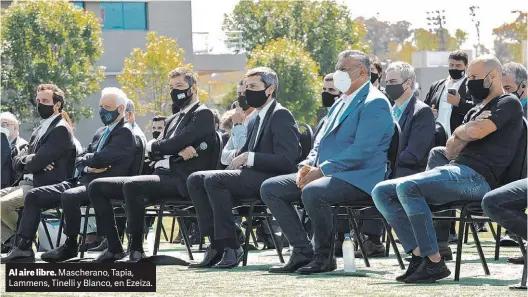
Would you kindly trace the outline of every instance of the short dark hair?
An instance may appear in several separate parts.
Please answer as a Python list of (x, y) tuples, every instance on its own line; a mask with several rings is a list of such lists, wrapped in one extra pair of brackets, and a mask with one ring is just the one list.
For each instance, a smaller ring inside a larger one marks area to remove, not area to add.
[(157, 115), (151, 120), (154, 122), (160, 121), (164, 121), (166, 120), (166, 116), (158, 115)]
[(378, 57), (374, 56), (375, 57), (371, 57), (371, 64), (375, 67), (378, 72), (379, 75), (381, 76), (383, 69), (380, 60), (379, 61)]
[(460, 50), (456, 50), (456, 51), (451, 52), (449, 56), (449, 59), (452, 59), (458, 61), (463, 61), (464, 63), (464, 65), (468, 65), (468, 56), (466, 52)]
[(331, 81), (335, 80), (333, 78), (334, 73), (329, 73), (324, 77), (324, 81)]
[(61, 102), (61, 106), (59, 110), (59, 112), (61, 112), (64, 106), (64, 97), (65, 97), (64, 93), (57, 85), (53, 84), (42, 84), (38, 86), (37, 91), (38, 92), (42, 91), (51, 90), (53, 94), (52, 96), (53, 102), (54, 104), (58, 102)]
[(191, 70), (190, 68), (186, 67), (180, 67), (173, 69), (169, 74), (169, 79), (176, 78), (174, 77), (184, 76), (185, 83), (186, 81), (190, 87), (196, 84), (197, 82), (197, 77), (196, 73)]

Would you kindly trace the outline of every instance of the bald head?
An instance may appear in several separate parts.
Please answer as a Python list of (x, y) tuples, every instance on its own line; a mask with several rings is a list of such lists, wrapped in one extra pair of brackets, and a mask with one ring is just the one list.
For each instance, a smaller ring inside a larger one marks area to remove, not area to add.
[[(475, 59), (469, 64), (468, 71), (468, 88), (471, 94), (470, 85), (475, 86), (477, 85), (472, 82), (473, 81), (483, 80), (482, 87), (487, 89), (489, 87), (489, 95), (481, 99), (486, 99), (490, 100), (500, 95), (504, 92), (502, 84), (502, 65), (496, 57), (492, 55), (483, 55)], [(472, 88), (477, 91), (479, 90)]]

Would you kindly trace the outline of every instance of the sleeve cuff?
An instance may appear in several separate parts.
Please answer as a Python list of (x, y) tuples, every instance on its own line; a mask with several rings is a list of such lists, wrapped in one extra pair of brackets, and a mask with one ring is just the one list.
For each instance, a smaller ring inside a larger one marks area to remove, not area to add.
[(152, 150), (152, 144), (157, 140), (152, 139), (154, 140), (149, 141), (146, 146), (146, 150), (147, 152), (151, 152)]
[(253, 152), (249, 152), (248, 154), (247, 167), (253, 167), (254, 163), (254, 161), (255, 153)]
[(83, 172), (88, 173), (88, 168), (86, 165), (83, 169)]

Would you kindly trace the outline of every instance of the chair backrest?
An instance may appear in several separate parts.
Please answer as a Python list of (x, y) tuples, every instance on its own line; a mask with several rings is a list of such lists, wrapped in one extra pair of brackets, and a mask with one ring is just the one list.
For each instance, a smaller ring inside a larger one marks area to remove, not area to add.
[(313, 147), (314, 142), (314, 138), (313, 131), (311, 127), (305, 123), (299, 123), (298, 125), (300, 133), (300, 142), (302, 153), (300, 160), (301, 161), (305, 160)]
[(130, 175), (133, 176), (140, 175), (142, 174), (143, 166), (145, 158), (145, 145), (142, 140), (139, 136), (135, 135), (136, 147), (134, 158), (134, 160), (131, 167)]
[(210, 165), (210, 169), (213, 170), (218, 170), (222, 169), (221, 159), (223, 147), (224, 147), (223, 142), (222, 133), (216, 130), (214, 143), (213, 145), (212, 164)]
[(396, 176), (396, 172), (398, 160), (400, 152), (400, 147), (401, 130), (398, 123), (393, 123), (395, 124), (393, 137), (392, 137), (387, 156), (388, 157), (390, 173), (389, 174), (386, 178), (388, 179), (392, 179)]
[(508, 167), (503, 174), (501, 178), (501, 184), (504, 185), (527, 177), (527, 138), (528, 124), (527, 120), (523, 118), (523, 127), (520, 139), (519, 138), (518, 146), (511, 164)]
[(436, 122), (435, 129), (434, 143), (434, 147), (441, 146), (445, 146), (448, 138), (447, 135), (445, 128), (442, 123), (438, 122)]

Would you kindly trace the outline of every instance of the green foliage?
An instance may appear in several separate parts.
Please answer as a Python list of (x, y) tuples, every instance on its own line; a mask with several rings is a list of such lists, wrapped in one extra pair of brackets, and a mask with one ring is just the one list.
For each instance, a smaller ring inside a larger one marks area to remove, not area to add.
[(334, 71), (338, 54), (343, 50), (348, 49), (369, 50), (367, 44), (362, 41), (365, 31), (364, 27), (351, 20), (347, 6), (331, 1), (279, 1), (263, 0), (261, 1), (240, 1), (236, 6), (231, 14), (225, 15), (223, 29), (227, 31), (242, 31), (243, 38), (243, 45), (246, 51), (250, 52), (258, 46), (280, 38), (297, 41), (311, 54), (313, 59), (320, 65), (319, 75), (323, 75)]
[(528, 13), (524, 12), (517, 12), (520, 14), (515, 21), (510, 23), (505, 23), (499, 27), (493, 29), (493, 34), (496, 38), (494, 42), (494, 48), (496, 56), (504, 63), (512, 61), (522, 63), (522, 41), (527, 39), (528, 32), (527, 27), (527, 23)]
[(252, 53), (251, 58), (248, 63), (249, 68), (264, 66), (268, 67), (276, 71), (279, 79), (279, 85), (277, 97), (280, 103), (289, 109), (293, 114), (298, 122), (303, 122), (314, 125), (317, 117), (317, 111), (320, 107), (319, 93), (321, 89), (322, 79), (318, 74), (319, 70), (317, 64), (303, 48), (300, 42), (280, 38), (278, 40), (269, 42), (264, 46), (257, 46)]
[(101, 36), (101, 26), (97, 17), (91, 12), (83, 10), (64, 0), (52, 1), (14, 1), (8, 9), (2, 10), (1, 39), (1, 52), (2, 70), (1, 74), (2, 110), (10, 110), (22, 120), (32, 119), (36, 115), (35, 106), (36, 89), (40, 83), (54, 83), (66, 93), (65, 109), (74, 121), (91, 116), (91, 108), (82, 105), (85, 98), (99, 89), (99, 83), (104, 79), (104, 68), (95, 65), (102, 53), (103, 47)]

